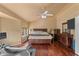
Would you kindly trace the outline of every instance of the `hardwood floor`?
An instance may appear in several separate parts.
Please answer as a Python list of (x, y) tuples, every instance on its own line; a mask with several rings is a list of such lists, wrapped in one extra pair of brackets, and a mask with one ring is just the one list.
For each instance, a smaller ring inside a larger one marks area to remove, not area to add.
[(67, 48), (66, 48), (63, 46), (61, 46), (63, 45), (57, 42), (53, 43), (55, 44), (47, 45), (43, 44), (45, 45), (41, 44), (43, 45), (39, 44), (41, 45), (34, 45), (36, 44), (32, 45), (32, 47), (36, 48), (36, 56), (75, 56), (75, 54), (71, 49)]

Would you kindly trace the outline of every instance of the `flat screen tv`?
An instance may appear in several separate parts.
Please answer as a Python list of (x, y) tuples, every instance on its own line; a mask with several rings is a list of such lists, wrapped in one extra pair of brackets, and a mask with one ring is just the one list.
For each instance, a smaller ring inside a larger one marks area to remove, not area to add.
[(75, 29), (75, 18), (68, 20), (67, 25), (68, 23), (68, 29)]
[(6, 32), (0, 32), (0, 39), (5, 39), (7, 37)]

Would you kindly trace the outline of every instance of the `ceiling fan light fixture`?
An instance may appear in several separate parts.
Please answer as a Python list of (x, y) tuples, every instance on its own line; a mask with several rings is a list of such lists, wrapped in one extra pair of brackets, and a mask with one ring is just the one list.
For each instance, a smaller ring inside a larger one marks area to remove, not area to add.
[(42, 15), (42, 18), (45, 19), (46, 19), (46, 16)]

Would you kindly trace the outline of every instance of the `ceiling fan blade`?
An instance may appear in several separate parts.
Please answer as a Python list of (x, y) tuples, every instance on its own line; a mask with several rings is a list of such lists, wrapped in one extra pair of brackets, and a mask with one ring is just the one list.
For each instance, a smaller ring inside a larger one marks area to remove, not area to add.
[(46, 11), (42, 14), (47, 14), (49, 12), (47, 11)]
[(46, 14), (46, 16), (53, 16), (53, 14)]

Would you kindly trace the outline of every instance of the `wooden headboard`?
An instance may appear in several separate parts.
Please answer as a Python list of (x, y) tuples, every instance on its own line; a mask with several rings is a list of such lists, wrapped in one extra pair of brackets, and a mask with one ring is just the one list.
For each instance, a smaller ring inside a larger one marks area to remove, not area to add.
[(42, 31), (47, 32), (47, 29), (45, 27), (44, 29), (38, 28), (39, 29), (36, 28), (32, 30), (35, 31)]

